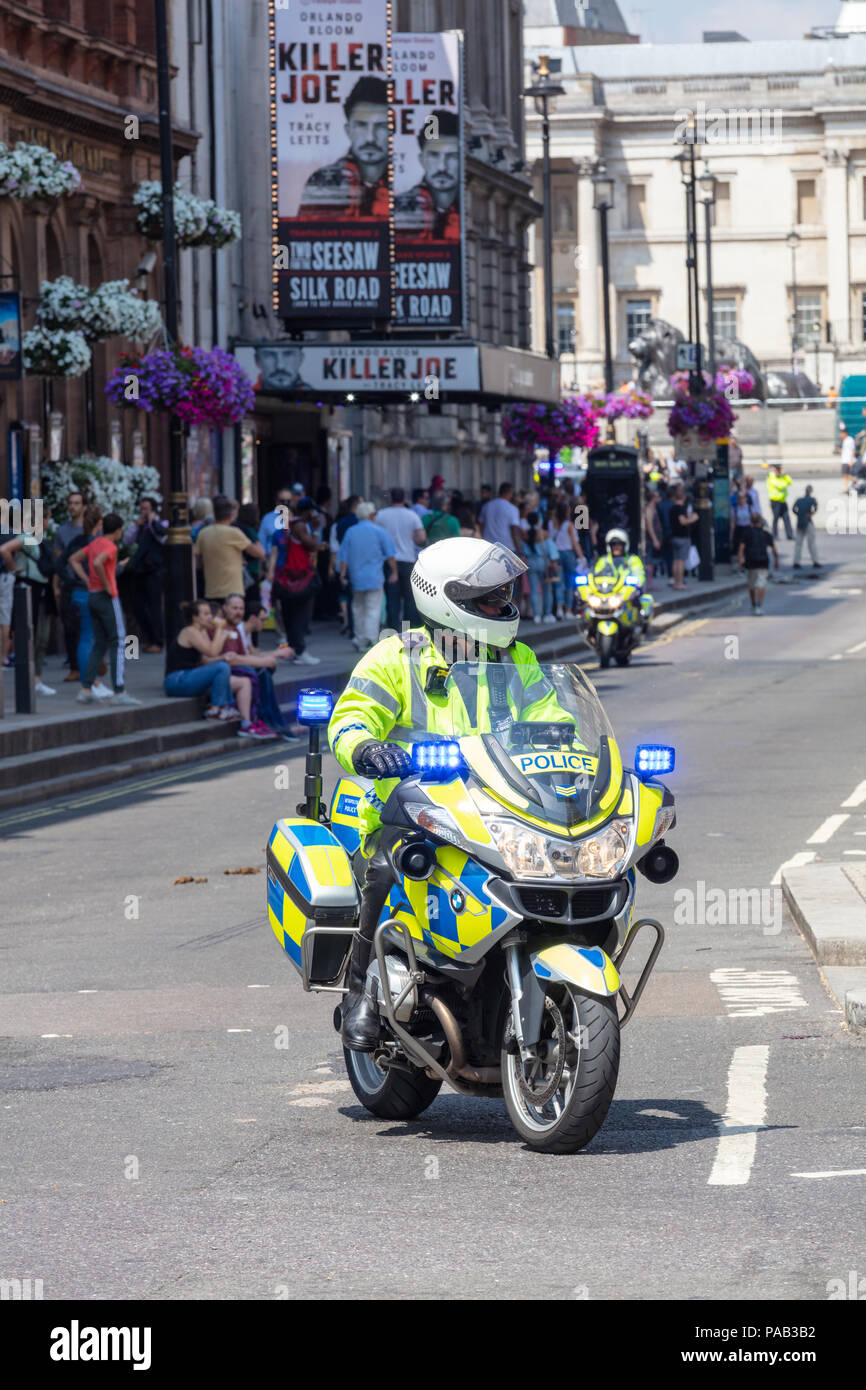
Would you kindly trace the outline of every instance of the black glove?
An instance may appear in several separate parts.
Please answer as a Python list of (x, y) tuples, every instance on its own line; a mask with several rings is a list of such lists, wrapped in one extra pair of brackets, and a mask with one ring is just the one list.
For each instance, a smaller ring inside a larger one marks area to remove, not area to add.
[(359, 774), (375, 778), (401, 778), (407, 776), (413, 769), (411, 758), (398, 744), (371, 740), (358, 746), (353, 753), (353, 766)]

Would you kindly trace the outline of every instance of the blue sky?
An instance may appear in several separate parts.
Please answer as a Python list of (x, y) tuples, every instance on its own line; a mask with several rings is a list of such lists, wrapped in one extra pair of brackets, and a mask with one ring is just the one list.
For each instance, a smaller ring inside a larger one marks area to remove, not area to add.
[(703, 30), (737, 30), (748, 39), (799, 38), (814, 26), (835, 24), (840, 11), (840, 0), (619, 0), (620, 8), (630, 29), (655, 43), (700, 42)]

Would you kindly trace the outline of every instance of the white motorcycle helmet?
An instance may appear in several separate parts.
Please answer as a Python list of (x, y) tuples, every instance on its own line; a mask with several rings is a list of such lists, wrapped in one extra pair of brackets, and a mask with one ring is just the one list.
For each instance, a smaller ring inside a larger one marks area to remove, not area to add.
[(476, 642), (499, 648), (508, 648), (516, 638), (520, 614), (514, 596), (516, 583), (527, 570), (525, 562), (503, 546), (467, 536), (437, 542), (422, 550), (411, 573), (412, 592), (418, 612), (429, 626), (467, 635)]
[(629, 537), (626, 531), (620, 528), (613, 528), (605, 534), (605, 544), (609, 553), (613, 543), (618, 542), (622, 544), (624, 548), (624, 552), (628, 554), (629, 546)]

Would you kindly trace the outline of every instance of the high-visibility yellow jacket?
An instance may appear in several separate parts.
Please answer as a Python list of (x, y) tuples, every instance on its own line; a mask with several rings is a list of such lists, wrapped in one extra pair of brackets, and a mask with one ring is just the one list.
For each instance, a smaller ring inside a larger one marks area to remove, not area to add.
[[(460, 678), (450, 683), (447, 694), (427, 690), (428, 676), (436, 668), (447, 670), (449, 664), (434, 645), (426, 629), (419, 628), (383, 639), (362, 656), (333, 711), (328, 730), (329, 744), (340, 765), (354, 773), (353, 755), (358, 746), (372, 739), (397, 743), (408, 751), (413, 743), (436, 737), (453, 737), (491, 729), (491, 694), (487, 665), (479, 665), (476, 679), (462, 666)], [(530, 647), (516, 641), (495, 664), (505, 669), (504, 689), (511, 717), (525, 721), (574, 722), (562, 708)], [(397, 783), (397, 779), (381, 779), (375, 782), (375, 797), (370, 799), (374, 810), (379, 810)], [(375, 826), (377, 817), (359, 816), (365, 837)]]
[(789, 475), (783, 474), (778, 475), (771, 471), (768, 476), (767, 481), (768, 496), (770, 501), (785, 502), (788, 491), (793, 481)]
[(638, 554), (626, 554), (620, 559), (616, 559), (608, 553), (599, 557), (593, 568), (593, 574), (608, 574), (614, 576), (623, 571), (628, 574), (635, 576), (642, 589), (646, 584), (646, 574), (644, 565)]

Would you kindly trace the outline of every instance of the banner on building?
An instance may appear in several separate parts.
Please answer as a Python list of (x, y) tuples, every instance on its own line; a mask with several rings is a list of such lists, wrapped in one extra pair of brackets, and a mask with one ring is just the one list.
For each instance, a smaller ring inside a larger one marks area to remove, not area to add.
[(450, 345), (446, 342), (420, 343), (316, 344), (270, 342), (234, 348), (237, 359), (260, 392), (304, 397), (340, 394), (344, 399), (349, 393), (361, 401), (366, 397), (390, 395), (409, 399), (413, 396), (435, 402), (442, 396), (477, 393), (481, 390), (480, 358), (478, 345)]
[(457, 31), (424, 35), (399, 33), (392, 36), (392, 68), (394, 84), (394, 175), (395, 273), (394, 326), (420, 330), (464, 327), (464, 180), (462, 102), (462, 37)]
[(19, 380), (23, 374), (20, 295), (17, 291), (0, 291), (0, 381)]
[(392, 145), (390, 129), (390, 0), (358, 0), (353, 5), (311, 0), (286, 5), (270, 0), (272, 132), (271, 141), (274, 249), (274, 309), (283, 319), (326, 327), (350, 326), (389, 318), (392, 311), (393, 232), (392, 219)]

